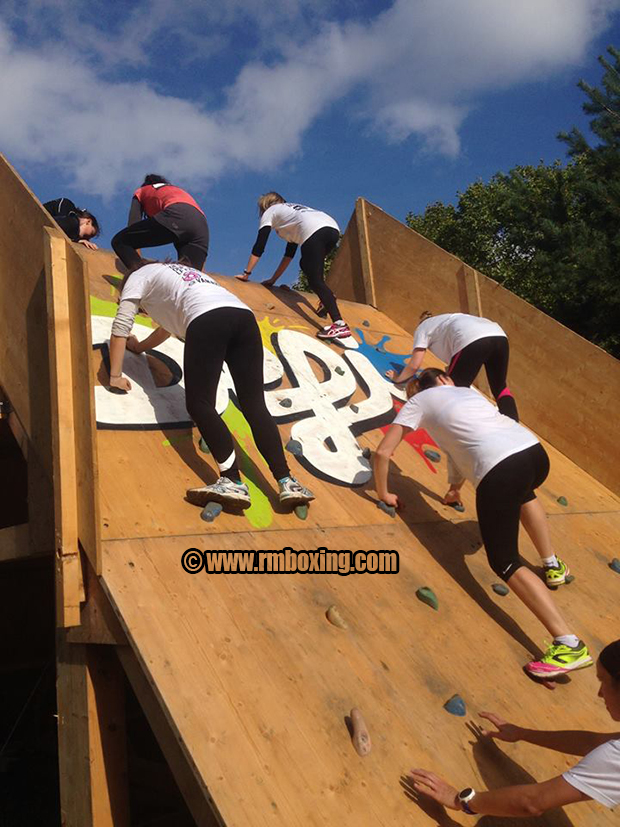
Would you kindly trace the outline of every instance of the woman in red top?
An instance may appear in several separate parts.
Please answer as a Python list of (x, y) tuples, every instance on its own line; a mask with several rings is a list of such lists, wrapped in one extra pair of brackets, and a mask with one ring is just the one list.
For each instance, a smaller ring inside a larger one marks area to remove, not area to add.
[(180, 258), (188, 259), (194, 269), (201, 270), (207, 257), (209, 242), (209, 230), (205, 215), (193, 197), (161, 176), (148, 174), (140, 188), (135, 191), (131, 205), (127, 227), (116, 234), (112, 240), (112, 248), (130, 271), (141, 265), (141, 258), (137, 251), (141, 248), (173, 244)]

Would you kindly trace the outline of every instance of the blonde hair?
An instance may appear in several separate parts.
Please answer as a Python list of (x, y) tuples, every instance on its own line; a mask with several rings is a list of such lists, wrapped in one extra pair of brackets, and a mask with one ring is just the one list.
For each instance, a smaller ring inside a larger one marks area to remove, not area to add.
[(277, 203), (286, 203), (286, 201), (279, 193), (272, 191), (261, 195), (258, 199), (258, 204), (259, 214), (261, 217), (267, 209)]
[(425, 321), (427, 319), (432, 317), (433, 313), (432, 312), (428, 310), (424, 310), (420, 315), (419, 320), (421, 322)]

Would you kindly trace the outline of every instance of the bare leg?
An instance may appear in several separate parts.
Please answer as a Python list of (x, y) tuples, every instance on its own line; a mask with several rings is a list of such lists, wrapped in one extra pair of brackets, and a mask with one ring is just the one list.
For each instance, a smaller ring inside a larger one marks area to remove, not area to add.
[(571, 633), (565, 620), (555, 604), (547, 587), (537, 575), (522, 565), (507, 581), (514, 592), (540, 621), (554, 638)]
[(554, 553), (549, 532), (547, 516), (543, 508), (538, 499), (534, 499), (522, 504), (520, 512), (520, 520), (541, 558), (546, 558), (551, 557)]

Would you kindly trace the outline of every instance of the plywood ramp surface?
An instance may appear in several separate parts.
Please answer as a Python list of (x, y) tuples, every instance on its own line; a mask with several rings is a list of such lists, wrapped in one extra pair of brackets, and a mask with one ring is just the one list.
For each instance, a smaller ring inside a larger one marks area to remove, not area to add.
[[(472, 488), (464, 490), (465, 513), (457, 514), (440, 503), (447, 486), (445, 455), (433, 463), (424, 452), (434, 444), (422, 431), (398, 447), (391, 469), (392, 489), (407, 506), (394, 520), (378, 510), (362, 449), (375, 449), (403, 398), (381, 377), (411, 351), (411, 337), (378, 310), (348, 302), (341, 303), (359, 348), (352, 350), (314, 340), (320, 321), (305, 296), (217, 277), (254, 309), (262, 329), (268, 373), (267, 397), (284, 439), (301, 438), (304, 458), (287, 454), (293, 473), (318, 496), (304, 522), (279, 507), (273, 481), (236, 409), (230, 387), (222, 398), (253, 496), (253, 507), (242, 515), (224, 514), (208, 525), (184, 498), (185, 488), (216, 479), (213, 459), (198, 448), (198, 436), (174, 399), (174, 361), (182, 365), (182, 343), (173, 343), (168, 363), (154, 356), (133, 367), (135, 387), (148, 386), (147, 401), (107, 394), (104, 345), (120, 284), (112, 255), (83, 253), (89, 265), (94, 346), (91, 368), (95, 384), (102, 548), (102, 585), (204, 796), (211, 798), (225, 825), (337, 825), (467, 824), (466, 815), (438, 821), (413, 802), (402, 779), (412, 765), (432, 768), (461, 786), (491, 787), (553, 777), (575, 760), (522, 744), (495, 746), (478, 743), (466, 723), (484, 708), (531, 726), (607, 729), (610, 722), (599, 700), (594, 669), (586, 670), (552, 693), (528, 680), (520, 668), (545, 645), (543, 628), (512, 594), (503, 599), (492, 592), (493, 576), (480, 545)], [(552, 470), (539, 495), (550, 518), (553, 541), (577, 578), (555, 594), (572, 627), (596, 650), (616, 637), (620, 578), (606, 566), (620, 537), (620, 502), (616, 496), (548, 444)], [(180, 565), (184, 550), (262, 550), (396, 550), (401, 557), (398, 574), (188, 574)], [(612, 816), (594, 803), (524, 822), (562, 827), (612, 824)], [(344, 719), (353, 707), (362, 709), (374, 746), (364, 760), (354, 752)], [(451, 717), (441, 706), (454, 692), (463, 695), (470, 714), (466, 719)], [(418, 587), (430, 586), (440, 599), (438, 613), (416, 600)], [(335, 603), (348, 624), (346, 632), (331, 625), (324, 614)], [(535, 566), (537, 555), (523, 536), (522, 553)], [(500, 827), (504, 820), (486, 818), (485, 827)], [(148, 334), (148, 320), (143, 319), (137, 334)], [(294, 401), (290, 410), (279, 405), (284, 397)]]

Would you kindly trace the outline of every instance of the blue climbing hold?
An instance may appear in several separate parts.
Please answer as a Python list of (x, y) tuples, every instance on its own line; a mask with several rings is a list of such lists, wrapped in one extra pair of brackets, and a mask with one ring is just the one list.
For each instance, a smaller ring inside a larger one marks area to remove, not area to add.
[(283, 407), (288, 408), (292, 407), (292, 400), (289, 398), (285, 398), (280, 400), (279, 404)]
[(611, 569), (617, 573), (620, 573), (620, 560), (617, 558), (613, 558), (611, 562), (608, 564), (610, 569)]
[(462, 698), (458, 694), (454, 694), (444, 705), (444, 709), (451, 714), (463, 717), (466, 715), (466, 705)]
[(296, 516), (301, 520), (306, 520), (308, 515), (308, 504), (303, 504), (295, 507), (294, 511)]
[(465, 511), (465, 508), (463, 504), (457, 502), (447, 503), (448, 506), (461, 513)]
[(289, 439), (286, 445), (286, 450), (293, 454), (295, 456), (303, 456), (303, 448), (301, 443), (297, 440), (293, 439)]
[(495, 583), (497, 584), (492, 584), (492, 588), (494, 592), (501, 596), (505, 596), (509, 594), (509, 590), (508, 587), (500, 583)]
[(441, 459), (441, 455), (438, 452), (431, 449), (424, 449), (424, 455), (431, 461), (435, 463), (439, 463)]
[(381, 500), (377, 502), (377, 507), (381, 510), (388, 514), (390, 517), (394, 518), (395, 516), (396, 510), (394, 506), (390, 506)]
[(213, 522), (219, 515), (222, 512), (223, 508), (221, 504), (216, 502), (209, 502), (203, 509), (201, 513), (201, 517), (204, 521), (209, 522)]

